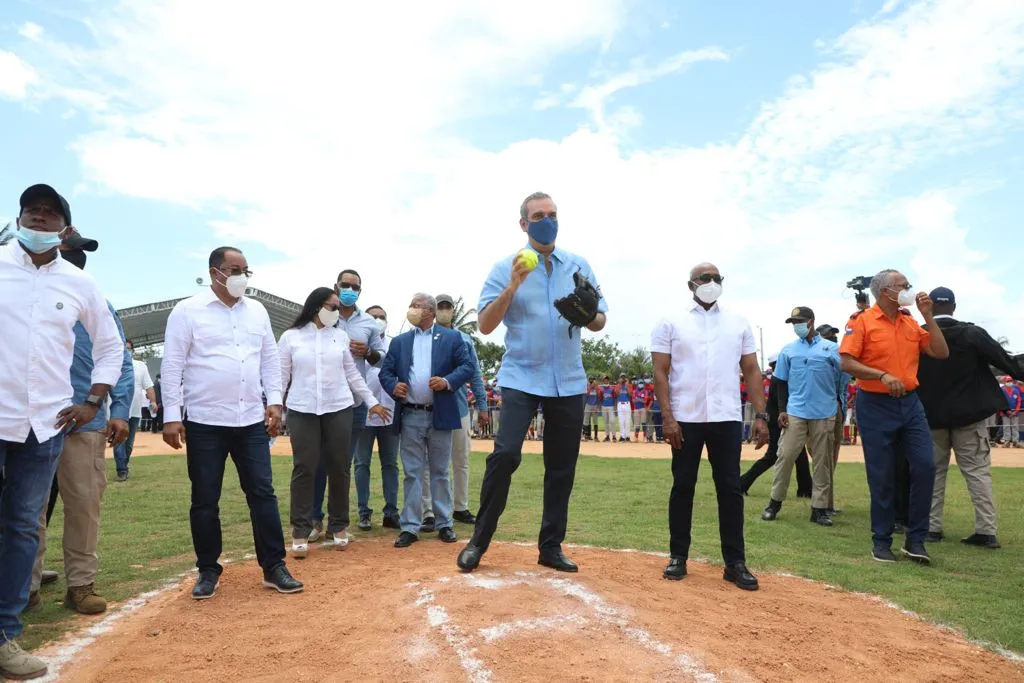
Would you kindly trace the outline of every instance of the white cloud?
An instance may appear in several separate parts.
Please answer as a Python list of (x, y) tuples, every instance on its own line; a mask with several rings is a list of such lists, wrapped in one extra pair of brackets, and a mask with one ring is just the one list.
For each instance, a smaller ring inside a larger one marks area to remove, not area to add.
[(44, 28), (32, 22), (26, 22), (18, 30), (19, 35), (31, 41), (37, 41), (41, 39), (44, 33)]
[[(1013, 108), (1024, 68), (1024, 3), (956, 0), (900, 5), (824, 44), (826, 62), (793, 80), (778, 98), (763, 105), (737, 143), (634, 151), (617, 133), (642, 122), (643, 111), (629, 104), (624, 91), (728, 53), (719, 48), (692, 50), (650, 67), (639, 60), (627, 71), (578, 88), (542, 84), (551, 60), (574, 50), (606, 51), (627, 18), (624, 2), (577, 0), (554, 3), (462, 3), (453, 0), (404, 7), (399, 21), (392, 7), (321, 2), (273, 12), (240, 13), (229, 3), (170, 2), (129, 5), (87, 17), (95, 48), (43, 40), (47, 93), (92, 119), (92, 130), (74, 143), (87, 179), (97, 189), (194, 207), (212, 220), (209, 248), (226, 239), (264, 244), (284, 254), (280, 264), (252, 264), (260, 287), (297, 300), (347, 266), (362, 271), (368, 298), (398, 312), (414, 290), (447, 291), (474, 301), (491, 263), (521, 246), (516, 214), (522, 197), (537, 189), (549, 190), (560, 204), (563, 246), (590, 258), (612, 307), (610, 334), (629, 347), (644, 342), (656, 319), (686, 304), (685, 273), (695, 261), (715, 260), (727, 275), (727, 301), (764, 327), (768, 351), (790, 338), (781, 321), (796, 303), (814, 306), (823, 320), (839, 325), (853, 304), (840, 298), (846, 279), (890, 266), (904, 268), (920, 287), (942, 284), (963, 290), (961, 310), (1024, 343), (1024, 309), (986, 264), (994, 255), (971, 245), (969, 228), (956, 223), (957, 193), (941, 187), (914, 187), (896, 196), (889, 187), (898, 174), (991, 141), (1021, 120)], [(578, 129), (558, 139), (528, 138), (498, 150), (477, 149), (457, 134), (462, 123), (505, 110), (511, 91), (533, 88), (546, 107), (570, 100), (590, 114)], [(959, 246), (943, 250), (933, 235)], [(626, 103), (607, 112), (616, 95)]]
[(29, 88), (37, 79), (37, 75), (34, 70), (14, 53), (0, 49), (0, 98), (6, 98), (18, 100), (25, 98)]

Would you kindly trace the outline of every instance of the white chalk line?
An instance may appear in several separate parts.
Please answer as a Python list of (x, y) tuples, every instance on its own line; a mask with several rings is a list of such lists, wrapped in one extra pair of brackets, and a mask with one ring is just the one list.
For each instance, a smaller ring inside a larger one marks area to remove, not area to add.
[(475, 654), (476, 650), (470, 644), (470, 639), (458, 625), (454, 624), (443, 606), (435, 604), (435, 595), (428, 587), (419, 591), (416, 602), (417, 606), (426, 606), (427, 621), (430, 627), (440, 631), (448, 644), (456, 654), (463, 669), (467, 674), (471, 683), (490, 683), (493, 679), (493, 674), (482, 661), (476, 658)]
[(509, 636), (517, 635), (521, 632), (535, 631), (541, 629), (550, 630), (569, 630), (573, 627), (582, 627), (589, 624), (589, 620), (577, 614), (567, 614), (507, 622), (479, 629), (479, 633), (486, 643), (492, 643)]

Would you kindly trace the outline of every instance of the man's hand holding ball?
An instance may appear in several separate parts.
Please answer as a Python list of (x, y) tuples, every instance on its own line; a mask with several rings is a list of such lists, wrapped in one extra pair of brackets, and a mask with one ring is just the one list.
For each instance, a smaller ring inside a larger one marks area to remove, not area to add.
[(530, 248), (524, 248), (515, 256), (513, 264), (513, 270), (510, 285), (514, 290), (518, 288), (529, 274), (538, 266), (539, 262), (538, 254)]

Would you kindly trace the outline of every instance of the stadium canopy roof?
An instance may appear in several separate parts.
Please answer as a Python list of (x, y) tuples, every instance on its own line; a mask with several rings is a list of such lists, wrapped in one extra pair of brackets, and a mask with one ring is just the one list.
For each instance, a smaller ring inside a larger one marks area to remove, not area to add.
[[(162, 344), (167, 320), (175, 305), (184, 299), (180, 298), (126, 308), (118, 310), (125, 334), (137, 347)], [(267, 309), (274, 332), (277, 339), (290, 326), (301, 309), (301, 305), (255, 288), (247, 288), (246, 296), (261, 302)]]

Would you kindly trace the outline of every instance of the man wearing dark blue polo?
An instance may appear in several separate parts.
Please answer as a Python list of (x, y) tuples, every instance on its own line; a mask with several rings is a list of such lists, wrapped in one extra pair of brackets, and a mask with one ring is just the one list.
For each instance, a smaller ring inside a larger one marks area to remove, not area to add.
[[(545, 467), (542, 522), (539, 537), (539, 564), (561, 571), (576, 572), (578, 567), (565, 556), (560, 548), (566, 532), (568, 508), (580, 446), (587, 378), (583, 367), (580, 329), (569, 328), (554, 307), (555, 301), (575, 291), (574, 274), (578, 272), (597, 287), (597, 282), (587, 260), (555, 247), (558, 226), (556, 205), (548, 194), (534, 192), (520, 206), (520, 227), (529, 237), (529, 247), (541, 257), (535, 269), (528, 260), (509, 257), (495, 264), (483, 287), (478, 308), (479, 330), (488, 335), (502, 322), (506, 327), (505, 352), (497, 380), (503, 395), (502, 418), (495, 441), (495, 451), (488, 457), (480, 497), (480, 508), (473, 538), (458, 557), (458, 567), (467, 572), (476, 568), (487, 549), (507, 501), (512, 476), (520, 464), (523, 439), (540, 406), (546, 419), (543, 452)], [(607, 306), (602, 298), (595, 318), (586, 326), (597, 333), (605, 327)]]

